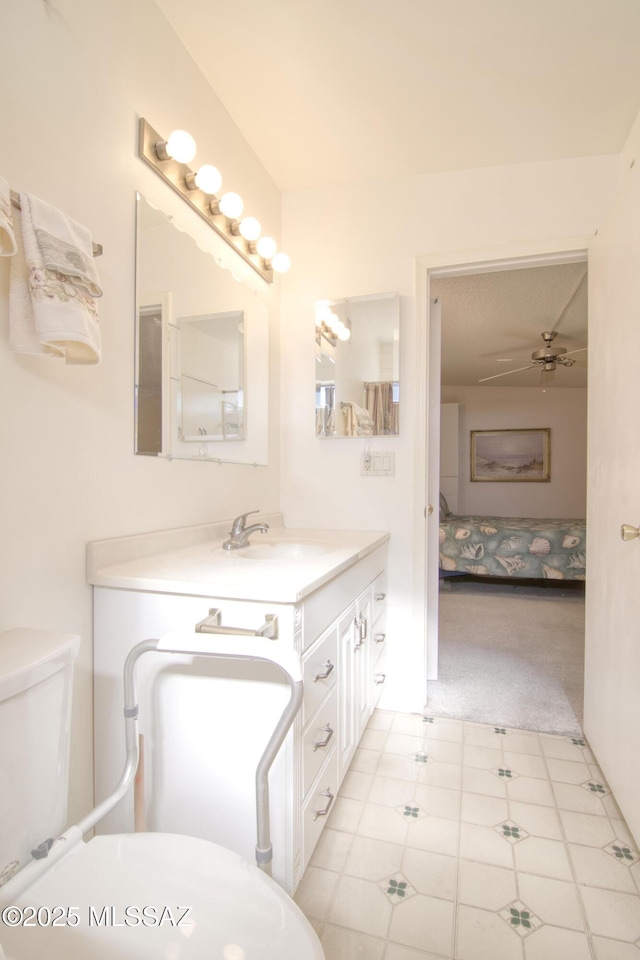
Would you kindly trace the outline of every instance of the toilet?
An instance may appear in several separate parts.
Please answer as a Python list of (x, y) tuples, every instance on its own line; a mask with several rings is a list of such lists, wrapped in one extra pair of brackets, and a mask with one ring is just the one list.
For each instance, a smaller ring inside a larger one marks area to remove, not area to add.
[(211, 842), (182, 835), (147, 833), (97, 836), (86, 842), (79, 827), (69, 827), (65, 833), (73, 663), (79, 648), (78, 636), (31, 629), (14, 629), (0, 633), (0, 960), (209, 960), (324, 960), (324, 954), (312, 926), (286, 893), (260, 869), (233, 852)]

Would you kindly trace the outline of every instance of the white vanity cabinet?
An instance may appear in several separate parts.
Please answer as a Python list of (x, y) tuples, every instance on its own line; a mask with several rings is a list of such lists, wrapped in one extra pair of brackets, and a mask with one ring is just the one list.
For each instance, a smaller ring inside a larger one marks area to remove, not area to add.
[[(190, 580), (181, 594), (177, 575), (167, 578), (164, 591), (160, 578), (132, 577), (128, 588), (124, 569), (116, 576), (94, 572), (95, 781), (97, 801), (103, 798), (118, 780), (124, 756), (122, 714), (122, 668), (129, 649), (141, 640), (173, 631), (189, 632), (216, 607), (224, 625), (257, 629), (269, 615), (278, 617), (278, 639), (263, 642), (289, 644), (301, 654), (304, 686), (303, 705), (270, 773), (270, 813), (274, 877), (288, 892), (293, 892), (313, 852), (380, 689), (373, 680), (384, 644), (376, 643), (374, 633), (384, 617), (384, 602), (376, 599), (385, 576), (386, 551), (385, 540), (307, 592), (297, 589), (297, 599), (232, 598), (215, 594), (215, 584), (198, 591)], [(144, 805), (147, 829), (196, 835), (230, 847), (253, 862), (255, 845), (255, 769), (290, 692), (276, 666), (252, 661), (220, 661), (153, 653), (139, 660), (140, 729), (144, 739)], [(129, 797), (99, 826), (102, 832), (131, 830), (134, 803)]]

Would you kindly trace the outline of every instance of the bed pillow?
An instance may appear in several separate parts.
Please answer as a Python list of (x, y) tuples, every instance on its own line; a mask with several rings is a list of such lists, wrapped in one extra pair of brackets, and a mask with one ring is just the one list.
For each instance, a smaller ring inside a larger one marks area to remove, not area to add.
[(441, 521), (451, 514), (446, 498), (443, 493), (440, 493), (439, 498), (439, 513)]

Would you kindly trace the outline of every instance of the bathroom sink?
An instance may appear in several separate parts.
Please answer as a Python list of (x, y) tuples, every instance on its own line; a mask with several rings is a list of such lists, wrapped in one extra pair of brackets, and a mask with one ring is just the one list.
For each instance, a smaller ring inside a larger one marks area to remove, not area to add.
[(332, 545), (318, 541), (271, 540), (250, 545), (233, 552), (234, 556), (242, 559), (255, 560), (301, 560), (325, 554), (336, 548)]

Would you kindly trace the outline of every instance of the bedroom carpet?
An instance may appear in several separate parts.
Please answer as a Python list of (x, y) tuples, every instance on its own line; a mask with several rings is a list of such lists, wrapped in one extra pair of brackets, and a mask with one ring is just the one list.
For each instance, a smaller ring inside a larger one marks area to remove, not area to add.
[(541, 587), (514, 587), (488, 583), (456, 582), (444, 586), (440, 593), (439, 680), (429, 682), (427, 712), (436, 716), (549, 733), (580, 736), (582, 719), (584, 651), (584, 594)]

